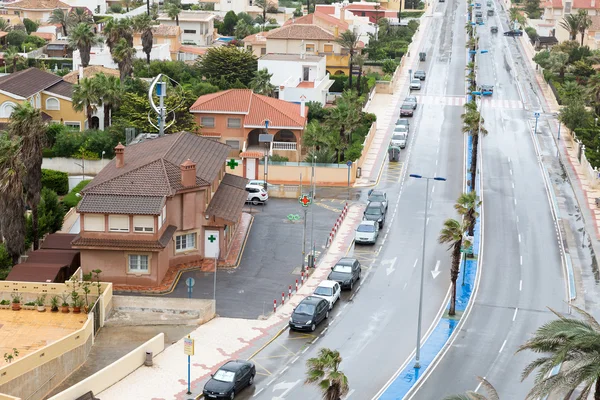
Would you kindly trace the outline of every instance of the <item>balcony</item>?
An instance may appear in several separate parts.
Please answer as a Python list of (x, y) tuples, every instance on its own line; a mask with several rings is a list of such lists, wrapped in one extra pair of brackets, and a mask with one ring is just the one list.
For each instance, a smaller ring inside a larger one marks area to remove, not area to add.
[(286, 151), (296, 151), (297, 149), (297, 143), (295, 142), (272, 142), (271, 151), (275, 150)]

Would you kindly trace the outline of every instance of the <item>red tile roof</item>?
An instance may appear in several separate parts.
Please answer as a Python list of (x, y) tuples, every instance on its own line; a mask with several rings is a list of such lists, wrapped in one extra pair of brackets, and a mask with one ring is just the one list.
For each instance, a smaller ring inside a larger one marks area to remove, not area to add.
[(223, 178), (218, 188), (210, 202), (206, 210), (206, 215), (218, 217), (233, 223), (237, 223), (241, 217), (241, 211), (247, 199), (247, 193), (245, 189), (248, 179), (230, 174), (226, 173)]
[(306, 120), (307, 110), (304, 118), (300, 114), (300, 105), (277, 99), (253, 93), (251, 89), (231, 89), (224, 91), (210, 94), (199, 97), (195, 103), (189, 108), (191, 112), (211, 114), (211, 112), (216, 113), (228, 113), (245, 114), (244, 126), (264, 126), (264, 121), (269, 119), (271, 127), (286, 127), (299, 129), (303, 129), (306, 124)]
[(325, 29), (315, 25), (303, 24), (291, 24), (291, 25), (278, 28), (270, 31), (268, 38), (271, 39), (276, 39), (321, 40), (334, 40), (335, 38), (333, 34)]
[(35, 32), (31, 33), (32, 36), (36, 36), (49, 41), (53, 40), (55, 38), (55, 34), (48, 32)]
[(297, 18), (293, 18), (286, 21), (283, 26), (288, 26), (294, 24), (299, 24), (316, 25), (316, 20), (321, 20), (327, 24), (338, 27), (340, 31), (344, 31), (348, 29), (349, 25), (345, 22), (333, 16), (323, 12), (319, 11), (314, 11), (316, 12)]
[(300, 82), (297, 86), (297, 88), (314, 88), (314, 82), (304, 81), (302, 82)]
[(24, 0), (16, 2), (7, 4), (4, 7), (8, 9), (34, 10), (51, 10), (59, 8), (69, 10), (67, 9), (71, 9), (71, 6), (59, 0)]
[(248, 151), (240, 153), (240, 157), (243, 158), (262, 158), (266, 155), (265, 154), (258, 151)]
[(315, 5), (315, 10), (318, 11), (328, 14), (331, 14), (329, 15), (335, 14), (335, 6), (325, 5), (324, 5), (319, 4)]
[(267, 37), (269, 33), (268, 31), (263, 31), (255, 34), (249, 35), (247, 36), (242, 40), (246, 43), (265, 43)]
[(187, 53), (191, 54), (204, 55), (207, 51), (209, 49), (195, 46), (180, 46), (179, 51), (181, 53)]
[(572, 9), (600, 9), (600, 0), (574, 0), (573, 2)]

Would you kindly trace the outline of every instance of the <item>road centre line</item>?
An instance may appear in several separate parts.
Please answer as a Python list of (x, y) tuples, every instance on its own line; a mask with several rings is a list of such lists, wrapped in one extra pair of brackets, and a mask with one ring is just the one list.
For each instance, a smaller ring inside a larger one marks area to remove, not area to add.
[(253, 396), (253, 397), (257, 397), (264, 389), (265, 388), (262, 388), (256, 392)]
[(514, 198), (514, 203), (516, 207), (517, 204), (517, 200), (518, 199)]
[[(476, 391), (477, 393), (480, 388), (482, 384), (482, 382), (480, 382), (477, 387), (476, 386), (475, 393)], [(484, 375), (483, 379), (487, 379), (486, 378)]]
[(418, 261), (418, 258), (417, 258), (414, 263), (413, 266), (413, 270), (416, 266)]
[(520, 244), (521, 242), (521, 236), (522, 235), (518, 234), (518, 240)]
[(328, 329), (328, 327), (324, 328), (324, 329), (320, 334), (320, 335), (324, 335)]
[[(432, 194), (433, 194), (435, 190), (435, 186), (433, 186), (432, 189)], [(436, 162), (437, 164), (437, 161)]]
[(289, 366), (287, 366), (281, 371), (280, 371), (278, 375), (283, 375), (289, 368)]
[(520, 256), (520, 263), (521, 267), (523, 264), (523, 258), (524, 257)]
[(277, 378), (273, 378), (272, 380), (267, 383), (267, 386), (270, 386), (276, 379)]
[(511, 183), (512, 187), (513, 190), (515, 187), (514, 183)]
[(307, 346), (301, 353), (303, 354), (307, 351), (309, 347)]
[(522, 280), (520, 280), (519, 289), (521, 292), (522, 290)]
[(513, 315), (512, 321), (515, 321), (518, 311), (518, 308), (515, 308), (515, 311)]
[(499, 351), (500, 354), (503, 350), (507, 342), (507, 340), (505, 339)]
[(294, 364), (299, 358), (299, 356), (295, 357), (291, 362), (291, 364)]
[(512, 169), (509, 170), (511, 176), (512, 174), (513, 176), (513, 172)]

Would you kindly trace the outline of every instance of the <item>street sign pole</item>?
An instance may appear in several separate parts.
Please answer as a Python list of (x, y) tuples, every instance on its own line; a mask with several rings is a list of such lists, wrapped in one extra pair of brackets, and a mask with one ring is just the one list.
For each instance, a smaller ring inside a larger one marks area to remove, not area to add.
[(195, 279), (191, 277), (188, 277), (185, 282), (187, 287), (188, 295), (188, 299), (191, 299), (191, 296), (193, 291), (193, 287), (195, 284)]
[(535, 112), (534, 114), (535, 120), (535, 125), (534, 134), (537, 134), (538, 118), (539, 120), (540, 114), (539, 112)]
[(188, 369), (187, 389), (188, 389), (186, 394), (188, 395), (192, 394), (191, 391), (191, 358), (194, 354), (194, 338), (193, 340), (189, 334), (184, 340), (184, 354), (187, 355)]
[[(306, 217), (304, 220), (303, 245), (302, 246), (302, 258), (301, 271), (304, 272), (305, 270), (305, 232), (306, 226), (305, 221), (306, 223)], [(301, 174), (300, 172), (300, 198), (302, 198), (303, 192), (302, 172)]]
[(348, 200), (350, 200), (350, 183), (351, 173), (352, 161), (347, 161), (346, 166), (347, 164), (348, 170), (347, 180), (348, 194)]

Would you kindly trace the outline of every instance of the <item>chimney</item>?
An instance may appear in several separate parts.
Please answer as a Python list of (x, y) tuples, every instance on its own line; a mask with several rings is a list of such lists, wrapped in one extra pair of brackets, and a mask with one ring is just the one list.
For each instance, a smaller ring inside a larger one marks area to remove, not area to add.
[(196, 163), (188, 159), (180, 165), (181, 175), (181, 182), (182, 186), (187, 187), (191, 187), (196, 185)]
[(334, 37), (337, 38), (338, 38), (339, 34), (339, 28), (338, 26), (334, 26)]
[(340, 12), (340, 17), (339, 19), (343, 22), (345, 22), (345, 7), (341, 7)]
[(300, 113), (301, 117), (305, 117), (305, 101), (306, 97), (303, 95), (301, 96)]
[(116, 166), (117, 168), (121, 168), (125, 165), (124, 154), (125, 146), (124, 146), (119, 142), (117, 146), (115, 148), (116, 162)]

